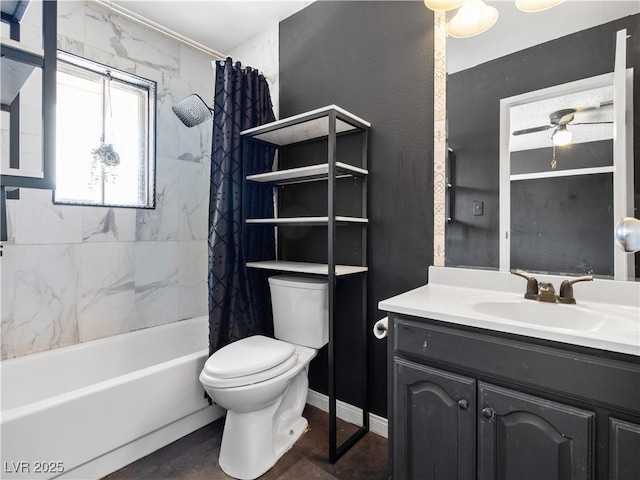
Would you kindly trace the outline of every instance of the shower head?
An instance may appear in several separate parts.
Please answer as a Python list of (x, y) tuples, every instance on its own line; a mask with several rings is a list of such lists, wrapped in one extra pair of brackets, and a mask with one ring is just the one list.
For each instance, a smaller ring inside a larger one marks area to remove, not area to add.
[(212, 118), (212, 109), (208, 107), (201, 97), (196, 94), (192, 94), (171, 107), (173, 111), (180, 120), (188, 127), (192, 127), (200, 124)]

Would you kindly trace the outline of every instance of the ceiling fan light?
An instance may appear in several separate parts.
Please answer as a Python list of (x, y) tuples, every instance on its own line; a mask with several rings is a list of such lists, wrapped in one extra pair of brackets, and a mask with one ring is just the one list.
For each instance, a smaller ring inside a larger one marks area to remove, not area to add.
[(482, 0), (470, 0), (461, 7), (453, 18), (447, 23), (447, 34), (452, 37), (457, 38), (465, 38), (480, 34), (492, 27), (496, 22), (498, 18), (498, 10), (491, 6), (487, 6)]
[(558, 5), (565, 0), (516, 0), (516, 5), (518, 9), (524, 12), (537, 12), (549, 9)]
[(572, 138), (572, 133), (567, 129), (565, 124), (565, 126), (559, 126), (553, 134), (552, 136), (553, 144), (560, 147), (570, 145)]
[(455, 9), (461, 7), (467, 0), (423, 0), (426, 7), (434, 11), (447, 11)]

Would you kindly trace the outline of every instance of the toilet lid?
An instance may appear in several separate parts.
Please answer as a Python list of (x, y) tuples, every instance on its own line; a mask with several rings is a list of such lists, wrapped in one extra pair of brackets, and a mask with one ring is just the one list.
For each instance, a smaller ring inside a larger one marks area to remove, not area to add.
[(256, 373), (233, 378), (219, 378), (209, 375), (206, 370), (206, 365), (200, 375), (200, 380), (205, 386), (219, 388), (227, 388), (247, 386), (267, 381), (279, 376), (292, 369), (298, 362), (299, 355), (296, 353), (289, 358), (289, 359), (273, 368)]
[(259, 335), (255, 335), (232, 343), (215, 352), (206, 362), (204, 369), (207, 376), (222, 379), (227, 379), (241, 377), (257, 373), (271, 369), (290, 359), (295, 351), (295, 347), (289, 343)]

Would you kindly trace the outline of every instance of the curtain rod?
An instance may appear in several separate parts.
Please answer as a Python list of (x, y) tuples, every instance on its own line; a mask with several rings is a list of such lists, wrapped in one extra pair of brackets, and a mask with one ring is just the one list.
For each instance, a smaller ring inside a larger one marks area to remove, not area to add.
[(91, 0), (115, 12), (161, 33), (214, 57), (217, 60), (224, 60), (227, 56), (168, 28), (130, 10), (115, 3), (110, 0)]

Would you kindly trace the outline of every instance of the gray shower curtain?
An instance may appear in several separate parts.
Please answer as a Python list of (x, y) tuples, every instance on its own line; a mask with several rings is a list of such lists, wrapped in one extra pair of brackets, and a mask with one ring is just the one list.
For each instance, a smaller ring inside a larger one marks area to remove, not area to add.
[(240, 63), (233, 64), (232, 58), (216, 62), (215, 96), (209, 215), (209, 329), (210, 353), (236, 340), (257, 334), (273, 335), (273, 326), (267, 276), (264, 271), (245, 268), (246, 261), (275, 259), (275, 247), (274, 228), (269, 226), (244, 226), (244, 218), (273, 217), (273, 200), (271, 187), (243, 181), (246, 175), (271, 171), (276, 150), (266, 145), (241, 140), (240, 131), (275, 120), (267, 82), (263, 76), (250, 67), (242, 68)]

